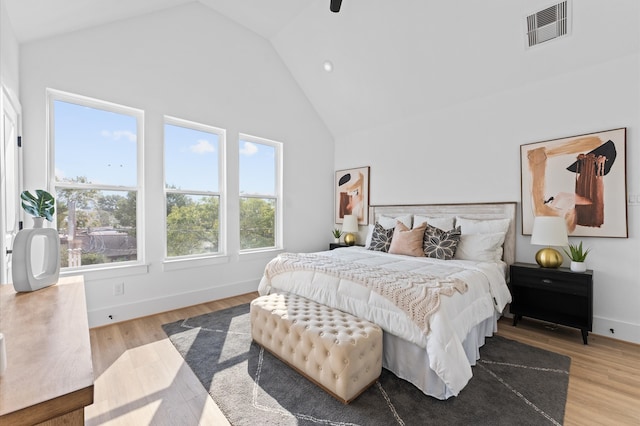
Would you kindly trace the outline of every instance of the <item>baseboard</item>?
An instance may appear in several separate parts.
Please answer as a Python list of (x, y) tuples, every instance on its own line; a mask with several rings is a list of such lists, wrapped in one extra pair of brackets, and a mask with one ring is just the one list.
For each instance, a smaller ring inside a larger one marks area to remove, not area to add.
[(176, 294), (158, 298), (148, 299), (126, 304), (112, 306), (88, 311), (88, 317), (89, 327), (92, 328), (129, 320), (208, 302), (257, 291), (259, 280), (251, 280), (253, 281), (239, 282), (225, 285), (186, 293)]
[(640, 344), (640, 325), (620, 321), (607, 318), (593, 316), (593, 333), (599, 335), (636, 344)]

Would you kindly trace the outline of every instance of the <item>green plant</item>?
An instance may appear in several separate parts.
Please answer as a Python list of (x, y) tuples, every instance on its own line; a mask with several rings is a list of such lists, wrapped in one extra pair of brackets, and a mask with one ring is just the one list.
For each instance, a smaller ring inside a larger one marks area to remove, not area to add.
[(332, 231), (332, 236), (333, 234), (334, 238), (339, 238), (343, 235), (343, 231), (342, 230), (338, 228), (334, 228)]
[(53, 221), (53, 215), (55, 212), (55, 198), (47, 191), (39, 189), (35, 191), (35, 196), (28, 191), (23, 191), (20, 195), (22, 202), (21, 204), (25, 212), (35, 217), (44, 217), (49, 221)]
[(571, 260), (577, 262), (584, 262), (587, 256), (590, 251), (590, 249), (583, 250), (583, 246), (582, 241), (578, 245), (570, 244), (568, 245), (569, 251), (563, 249), (564, 251)]

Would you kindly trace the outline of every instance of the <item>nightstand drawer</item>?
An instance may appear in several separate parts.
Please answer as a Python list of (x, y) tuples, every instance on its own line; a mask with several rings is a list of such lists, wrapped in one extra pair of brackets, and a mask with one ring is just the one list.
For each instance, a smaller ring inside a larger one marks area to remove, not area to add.
[(590, 292), (589, 282), (582, 279), (575, 280), (566, 278), (561, 274), (556, 273), (552, 275), (542, 273), (538, 274), (532, 271), (527, 274), (520, 274), (517, 271), (511, 275), (511, 282), (515, 283), (519, 286), (535, 288), (551, 292), (556, 292), (581, 296), (588, 296)]

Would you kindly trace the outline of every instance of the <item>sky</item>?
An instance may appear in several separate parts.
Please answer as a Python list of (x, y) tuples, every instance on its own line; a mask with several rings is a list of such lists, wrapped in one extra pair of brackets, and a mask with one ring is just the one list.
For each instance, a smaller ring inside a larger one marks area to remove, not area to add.
[[(136, 187), (137, 160), (136, 117), (55, 100), (54, 104), (55, 126), (54, 135), (56, 175), (57, 179), (70, 179), (80, 176), (86, 176), (89, 182)], [(218, 163), (221, 142), (217, 134), (165, 123), (165, 184), (185, 190), (219, 192)], [(240, 140), (240, 193), (275, 194), (275, 149), (268, 145)], [(145, 141), (146, 148), (160, 145), (152, 141)]]

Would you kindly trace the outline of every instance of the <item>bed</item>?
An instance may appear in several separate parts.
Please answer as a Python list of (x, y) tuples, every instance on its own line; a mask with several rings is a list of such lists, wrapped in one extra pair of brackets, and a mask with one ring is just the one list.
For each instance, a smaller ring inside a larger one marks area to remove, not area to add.
[[(515, 261), (515, 202), (499, 203), (453, 204), (370, 207), (366, 247), (356, 246), (315, 253), (283, 253), (268, 264), (258, 290), (261, 295), (277, 292), (293, 293), (376, 323), (383, 329), (383, 366), (396, 375), (412, 383), (424, 393), (439, 399), (446, 399), (458, 395), (472, 376), (472, 368), (479, 356), (479, 349), (497, 329), (497, 321), (511, 298), (506, 283), (509, 265)], [(444, 247), (445, 251), (427, 251), (434, 240), (425, 237), (421, 244), (431, 257), (423, 257), (405, 247), (408, 240), (425, 231), (430, 236), (436, 236), (436, 248)], [(458, 238), (454, 256), (447, 249), (448, 238), (454, 240)]]

